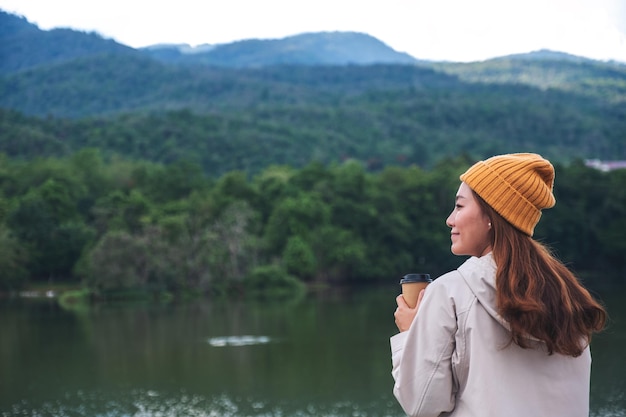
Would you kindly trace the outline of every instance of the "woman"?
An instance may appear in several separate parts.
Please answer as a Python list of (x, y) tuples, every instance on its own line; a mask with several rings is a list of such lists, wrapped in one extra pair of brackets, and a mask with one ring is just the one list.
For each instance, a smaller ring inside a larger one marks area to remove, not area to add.
[(589, 348), (590, 336), (604, 327), (606, 313), (570, 271), (532, 237), (542, 210), (554, 206), (553, 186), (554, 170), (550, 162), (535, 154), (524, 153), (497, 156), (478, 162), (462, 175), (454, 209), (446, 221), (451, 230), (451, 251), (457, 255), (472, 256), (456, 270), (439, 277), (422, 292), (414, 310), (408, 307), (401, 295), (396, 300), (398, 306), (394, 316), (400, 333), (391, 337), (394, 394), (408, 416), (441, 416), (521, 417), (540, 416), (587, 417), (589, 413), (589, 390), (591, 359)]

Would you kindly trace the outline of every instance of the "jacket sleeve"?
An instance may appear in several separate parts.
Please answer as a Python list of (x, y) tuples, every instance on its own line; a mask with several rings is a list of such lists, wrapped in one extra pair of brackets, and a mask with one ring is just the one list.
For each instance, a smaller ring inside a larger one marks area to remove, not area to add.
[(411, 417), (433, 417), (454, 410), (456, 389), (452, 368), (452, 357), (455, 346), (455, 337), (457, 326), (455, 307), (452, 299), (447, 294), (446, 286), (439, 282), (442, 277), (428, 287), (417, 314), (409, 330), (391, 337), (390, 341), (392, 353), (392, 375), (395, 381), (393, 392), (405, 412)]

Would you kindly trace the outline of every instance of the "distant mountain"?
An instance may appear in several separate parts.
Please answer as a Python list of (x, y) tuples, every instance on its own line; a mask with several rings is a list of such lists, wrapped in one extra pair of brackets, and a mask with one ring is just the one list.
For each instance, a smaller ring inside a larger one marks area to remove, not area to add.
[(369, 35), (351, 32), (331, 32), (311, 33), (271, 40), (249, 40), (217, 45), (203, 45), (193, 48), (188, 45), (157, 45), (137, 50), (93, 34), (64, 29), (43, 31), (22, 17), (0, 12), (0, 106), (33, 115), (51, 115), (61, 117), (78, 117), (148, 110), (168, 110), (185, 108), (202, 111), (228, 107), (238, 108), (267, 105), (293, 105), (335, 101), (371, 91), (395, 91), (442, 87), (447, 90), (464, 89), (467, 83), (528, 85), (542, 90), (555, 89), (610, 103), (626, 103), (626, 66), (585, 59), (558, 52), (545, 50), (471, 63), (454, 63), (421, 61), (396, 51)]
[(26, 34), (36, 32), (40, 30), (37, 26), (30, 23), (23, 17), (18, 16), (4, 12), (5, 11), (0, 10), (0, 39), (3, 39), (12, 36), (20, 34)]
[(156, 58), (168, 62), (195, 64), (229, 67), (260, 67), (276, 65), (336, 65), (403, 64), (413, 64), (418, 60), (405, 53), (397, 52), (379, 40), (369, 35), (355, 32), (319, 32), (317, 33), (308, 33), (277, 39), (249, 39), (221, 45), (204, 45), (198, 49), (189, 48), (188, 45), (174, 45), (154, 46), (142, 49)]
[(29, 22), (25, 18), (4, 12), (0, 10), (0, 74), (14, 72), (39, 66), (66, 62), (76, 58), (107, 53), (113, 53), (138, 54), (136, 50), (109, 39), (105, 39), (96, 33), (88, 33), (67, 29), (55, 29), (48, 31), (41, 30), (35, 25)]
[(526, 53), (514, 54), (503, 56), (493, 60), (514, 60), (537, 61), (558, 61), (581, 62), (592, 62), (595, 60), (562, 52), (545, 49), (534, 51)]
[(490, 84), (522, 84), (538, 88), (542, 90), (553, 89), (570, 92), (614, 103), (626, 103), (626, 64), (615, 62), (603, 62), (554, 51), (543, 50), (524, 54), (511, 55), (479, 62), (461, 63), (441, 63), (435, 62), (427, 64), (432, 68), (450, 75), (454, 75), (467, 82), (476, 82)]
[(217, 46), (209, 44), (204, 44), (193, 47), (188, 44), (156, 44), (139, 49), (146, 52), (153, 57), (159, 60), (167, 62), (179, 62), (183, 59), (184, 55), (206, 53)]
[(199, 64), (223, 67), (259, 67), (277, 65), (364, 65), (384, 63), (389, 64), (412, 64), (418, 61), (406, 53), (396, 51), (379, 40), (367, 34), (351, 32), (331, 32), (307, 33), (279, 39), (252, 39), (217, 45), (203, 45), (193, 48), (188, 45), (155, 45), (137, 50), (105, 38), (94, 32), (90, 33), (66, 29), (41, 30), (23, 17), (0, 11), (0, 73), (10, 73), (32, 68), (42, 65), (57, 64), (75, 59), (102, 54), (144, 54), (166, 63), (185, 64)]
[(184, 54), (190, 54), (203, 53), (215, 48), (217, 45), (205, 44), (199, 45), (195, 47), (185, 43), (180, 44), (176, 44), (162, 43), (140, 48), (142, 50), (146, 50), (152, 52), (162, 50), (170, 50), (178, 52)]

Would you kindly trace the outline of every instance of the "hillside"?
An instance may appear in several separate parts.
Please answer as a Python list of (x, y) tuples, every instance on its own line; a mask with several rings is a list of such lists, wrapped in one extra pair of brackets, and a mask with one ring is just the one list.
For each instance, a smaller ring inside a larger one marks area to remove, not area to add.
[(136, 50), (109, 39), (105, 39), (96, 33), (88, 33), (62, 28), (45, 31), (40, 29), (23, 18), (0, 10), (0, 74), (6, 74), (41, 66), (70, 61), (76, 58), (87, 56), (111, 53), (120, 54), (138, 54)]
[(301, 34), (280, 39), (252, 39), (214, 46), (198, 51), (178, 46), (155, 46), (143, 49), (153, 56), (166, 62), (231, 67), (261, 67), (279, 65), (343, 65), (354, 64), (358, 65), (379, 64), (411, 64), (418, 61), (406, 53), (397, 52), (379, 40), (366, 34), (351, 32), (321, 32)]
[(613, 103), (626, 103), (626, 65), (613, 62), (600, 62), (565, 54), (546, 51), (535, 53), (509, 56), (482, 62), (466, 63), (431, 63), (429, 67), (448, 74), (456, 76), (465, 81), (489, 84), (521, 84), (536, 87), (543, 90), (550, 89), (555, 89), (593, 97)]
[(67, 62), (77, 58), (91, 57), (106, 54), (127, 54), (148, 56), (167, 63), (191, 65), (205, 65), (223, 67), (258, 67), (287, 64), (306, 65), (338, 65), (355, 64), (362, 65), (383, 63), (411, 64), (417, 60), (405, 53), (397, 52), (379, 40), (366, 34), (351, 32), (326, 32), (302, 34), (281, 39), (250, 39), (231, 43), (193, 49), (178, 45), (157, 45), (136, 50), (94, 33), (88, 33), (66, 29), (41, 30), (24, 18), (0, 10), (0, 73), (12, 73), (39, 66)]
[[(350, 159), (359, 161), (371, 171), (390, 165), (417, 165), (430, 167), (447, 157), (465, 153), (475, 158), (497, 153), (524, 150), (538, 152), (556, 161), (568, 162), (574, 159), (626, 159), (626, 121), (620, 108), (587, 98), (555, 91), (544, 91), (522, 86), (503, 85), (496, 89), (488, 85), (474, 85), (443, 78), (440, 85), (419, 86), (420, 74), (438, 80), (436, 73), (404, 67), (383, 67), (346, 68), (346, 78), (370, 80), (401, 69), (413, 71), (414, 85), (402, 88), (359, 91), (356, 85), (352, 94), (335, 92), (330, 83), (317, 88), (283, 84), (282, 91), (263, 91), (260, 83), (257, 90), (223, 91), (223, 101), (234, 100), (231, 104), (222, 103), (204, 112), (184, 110), (129, 113), (107, 118), (85, 118), (74, 121), (50, 118), (43, 119), (27, 117), (13, 112), (0, 112), (0, 150), (10, 156), (29, 159), (45, 155), (65, 156), (85, 147), (100, 148), (107, 157), (117, 154), (129, 158), (169, 163), (179, 160), (195, 161), (212, 177), (235, 169), (255, 173), (272, 164), (282, 164), (300, 167), (312, 161), (331, 163)], [(287, 70), (293, 77), (302, 76), (303, 67)], [(250, 103), (244, 106), (238, 97), (249, 94)], [(335, 74), (333, 69), (326, 68), (329, 74)]]
[(143, 56), (99, 55), (43, 68), (23, 71), (0, 79), (0, 106), (17, 110), (32, 115), (66, 117), (80, 117), (123, 113), (131, 111), (189, 109), (199, 112), (229, 108), (247, 108), (272, 105), (330, 105), (370, 91), (398, 91), (414, 88), (429, 90), (436, 88), (455, 89), (461, 85), (456, 78), (422, 67), (391, 65), (361, 66), (281, 66), (258, 69), (197, 68), (164, 64)]
[(368, 35), (341, 32), (311, 34), (270, 41), (249, 40), (221, 46), (205, 46), (191, 53), (183, 46), (165, 46), (136, 51), (94, 34), (59, 29), (65, 35), (57, 40), (55, 30), (43, 32), (23, 18), (2, 14), (1, 39), (21, 39), (32, 53), (19, 54), (2, 42), (5, 72), (0, 78), (0, 149), (10, 157), (29, 159), (42, 156), (66, 156), (86, 147), (99, 148), (106, 155), (168, 163), (182, 159), (196, 161), (208, 174), (217, 175), (233, 170), (256, 172), (271, 164), (302, 166), (313, 160), (329, 164), (354, 158), (373, 171), (391, 164), (433, 166), (444, 158), (464, 153), (476, 158), (499, 152), (534, 151), (563, 163), (576, 159), (626, 159), (626, 65), (598, 62), (547, 51), (467, 64), (411, 61), (407, 64), (371, 64), (387, 56), (395, 59), (402, 56)]

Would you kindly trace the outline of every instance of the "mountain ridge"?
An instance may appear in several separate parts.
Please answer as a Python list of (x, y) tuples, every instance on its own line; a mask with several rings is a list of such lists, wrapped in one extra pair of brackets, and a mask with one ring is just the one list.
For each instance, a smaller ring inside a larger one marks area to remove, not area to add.
[[(380, 40), (366, 33), (345, 31), (306, 32), (281, 38), (265, 39), (253, 38), (218, 44), (204, 44), (193, 47), (187, 44), (157, 44), (139, 48), (133, 48), (93, 32), (86, 32), (65, 28), (43, 30), (22, 16), (9, 13), (0, 9), (0, 73), (10, 73), (54, 62), (60, 62), (90, 55), (110, 53), (145, 54), (163, 62), (231, 67), (257, 67), (275, 65), (349, 65), (439, 63), (457, 64), (453, 61), (432, 61), (413, 56), (405, 52), (397, 51)], [(512, 54), (473, 63), (503, 60), (565, 60), (579, 62), (604, 62), (556, 51), (542, 49), (526, 53)], [(615, 64), (626, 65), (617, 61), (610, 61)]]
[(132, 54), (138, 52), (132, 48), (103, 37), (95, 32), (82, 32), (66, 28), (57, 28), (46, 31), (31, 23), (25, 18), (10, 14), (0, 10), (0, 53), (0, 74), (12, 73), (45, 65), (70, 61), (73, 59), (96, 54), (109, 53)]
[(419, 61), (404, 52), (397, 52), (381, 41), (367, 34), (355, 32), (325, 32), (305, 33), (278, 39), (249, 39), (198, 48), (185, 48), (181, 46), (155, 45), (136, 49), (106, 38), (94, 32), (84, 32), (65, 28), (42, 30), (24, 18), (0, 10), (0, 60), (0, 73), (8, 74), (52, 63), (60, 63), (74, 59), (106, 53), (140, 54), (151, 57), (163, 62), (178, 64), (196, 64), (226, 67), (259, 67), (275, 65), (364, 65), (380, 63), (411, 64)]
[(203, 50), (191, 49), (183, 49), (179, 46), (159, 48), (154, 46), (144, 49), (153, 56), (167, 62), (179, 62), (231, 67), (259, 67), (284, 64), (297, 65), (341, 65), (398, 64), (412, 64), (419, 61), (408, 54), (396, 51), (381, 41), (365, 33), (353, 32), (330, 31), (305, 33), (277, 39), (248, 39), (222, 44), (204, 46)]

